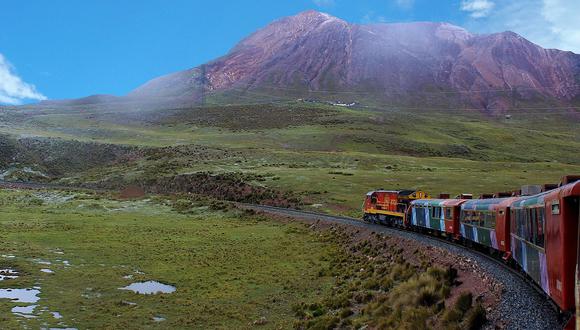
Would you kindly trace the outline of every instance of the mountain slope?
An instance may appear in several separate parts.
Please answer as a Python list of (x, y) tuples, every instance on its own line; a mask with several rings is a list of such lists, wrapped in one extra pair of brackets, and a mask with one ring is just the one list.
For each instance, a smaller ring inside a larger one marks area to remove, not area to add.
[(544, 49), (511, 32), (506, 32), (488, 35), (474, 35), (462, 28), (445, 23), (433, 23), (429, 22), (363, 25), (351, 24), (332, 16), (314, 11), (309, 11), (278, 20), (252, 34), (237, 45), (225, 56), (198, 67), (157, 78), (132, 91), (127, 98), (134, 101), (192, 105), (202, 103), (209, 99), (213, 102), (244, 102), (275, 97), (282, 99), (305, 98), (319, 100), (339, 100), (372, 104), (388, 104), (402, 106), (435, 106), (441, 108), (468, 107), (497, 112), (543, 102), (547, 105), (568, 105), (580, 101), (580, 56), (570, 52)]

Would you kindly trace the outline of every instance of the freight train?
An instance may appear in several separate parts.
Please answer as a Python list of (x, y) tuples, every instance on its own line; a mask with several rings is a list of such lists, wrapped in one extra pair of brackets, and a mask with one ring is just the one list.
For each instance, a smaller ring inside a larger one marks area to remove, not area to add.
[[(580, 261), (580, 176), (565, 176), (558, 186), (545, 185), (543, 191), (527, 196), (515, 193), (495, 195), (505, 197), (473, 199), (468, 195), (461, 195), (453, 199), (449, 198), (431, 199), (426, 192), (412, 190), (390, 191), (381, 190), (369, 192), (366, 196), (363, 208), (365, 221), (404, 228), (432, 235), (441, 236), (462, 244), (467, 245), (500, 257), (508, 264), (523, 272), (550, 297), (562, 312), (577, 316), (575, 321), (571, 320), (566, 328), (574, 328), (574, 322), (580, 323), (579, 269)], [(580, 324), (576, 324), (576, 328), (580, 330)]]

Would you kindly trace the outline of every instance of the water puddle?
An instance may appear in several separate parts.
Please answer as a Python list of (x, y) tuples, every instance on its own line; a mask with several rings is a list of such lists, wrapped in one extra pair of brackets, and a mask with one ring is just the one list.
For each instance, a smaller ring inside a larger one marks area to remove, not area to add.
[(13, 308), (11, 310), (14, 315), (20, 316), (26, 318), (35, 318), (38, 316), (34, 315), (34, 309), (38, 306), (36, 305), (31, 305), (29, 306), (17, 306)]
[(25, 289), (0, 289), (0, 299), (9, 299), (14, 302), (21, 303), (36, 303), (40, 299), (37, 294), (40, 294), (40, 290), (33, 288), (29, 288)]
[(0, 269), (0, 281), (2, 281), (6, 279), (15, 279), (19, 277), (19, 273), (16, 270), (7, 268), (9, 269)]
[(52, 312), (50, 313), (54, 316), (52, 317), (56, 319), (61, 319), (62, 317), (62, 315), (58, 312)]
[(50, 269), (41, 269), (40, 271), (44, 273), (50, 273), (48, 274), (53, 273), (55, 272)]
[(139, 294), (149, 294), (168, 293), (176, 292), (176, 288), (170, 285), (165, 284), (155, 281), (149, 281), (145, 282), (138, 282), (119, 289), (124, 290), (129, 290)]
[(153, 317), (153, 320), (156, 322), (162, 322), (166, 320), (166, 318), (162, 317), (155, 316), (157, 317)]

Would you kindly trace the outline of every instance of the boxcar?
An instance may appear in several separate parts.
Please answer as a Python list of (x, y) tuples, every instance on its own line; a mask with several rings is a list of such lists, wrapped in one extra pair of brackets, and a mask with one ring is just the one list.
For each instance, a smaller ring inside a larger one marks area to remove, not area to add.
[(579, 254), (578, 249), (580, 213), (579, 199), (580, 195), (580, 182), (575, 182), (534, 196), (522, 197), (511, 204), (511, 224), (510, 228), (511, 248), (513, 259), (557, 304), (563, 310), (572, 310), (575, 305), (575, 275)]

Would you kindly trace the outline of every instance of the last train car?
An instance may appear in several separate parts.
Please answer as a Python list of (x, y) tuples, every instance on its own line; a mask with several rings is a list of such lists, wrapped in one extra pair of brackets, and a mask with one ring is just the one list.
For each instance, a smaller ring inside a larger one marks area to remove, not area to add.
[(403, 225), (403, 218), (411, 202), (418, 199), (424, 199), (429, 198), (429, 195), (425, 192), (418, 190), (398, 190), (394, 191), (386, 190), (378, 190), (367, 193), (363, 206), (364, 220), (370, 222), (381, 223), (389, 225)]
[(575, 290), (576, 272), (580, 254), (578, 241), (580, 234), (579, 228), (580, 216), (580, 181), (572, 182), (564, 181), (561, 187), (533, 196), (522, 197), (511, 204), (511, 224), (510, 228), (511, 244), (511, 250), (513, 259), (556, 303), (564, 311), (573, 311), (575, 306)]

